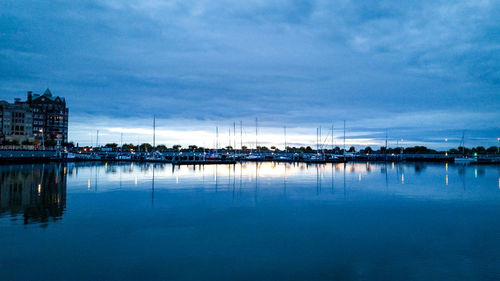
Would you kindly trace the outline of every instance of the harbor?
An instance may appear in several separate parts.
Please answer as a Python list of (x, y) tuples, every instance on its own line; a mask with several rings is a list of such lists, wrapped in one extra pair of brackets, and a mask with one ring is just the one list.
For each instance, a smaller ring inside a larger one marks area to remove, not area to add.
[(500, 164), (500, 154), (478, 154), (463, 158), (461, 155), (455, 155), (447, 153), (429, 153), (425, 154), (409, 153), (394, 154), (374, 153), (370, 154), (362, 153), (355, 153), (339, 154), (324, 152), (314, 152), (310, 153), (302, 152), (291, 153), (283, 152), (253, 152), (237, 150), (216, 152), (212, 151), (206, 152), (192, 152), (187, 151), (175, 152), (132, 152), (110, 151), (77, 151), (73, 152), (42, 150), (0, 150), (0, 163), (6, 164), (15, 163), (67, 162), (97, 161), (128, 162), (147, 162), (170, 163), (177, 165), (194, 165), (233, 164), (239, 162), (277, 162), (320, 163), (367, 162), (445, 162), (465, 164)]

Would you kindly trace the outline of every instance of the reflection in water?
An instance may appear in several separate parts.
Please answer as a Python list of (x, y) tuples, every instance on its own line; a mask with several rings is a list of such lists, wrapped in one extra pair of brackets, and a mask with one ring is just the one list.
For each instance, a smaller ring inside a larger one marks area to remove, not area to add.
[(56, 220), (62, 217), (66, 204), (66, 167), (60, 164), (41, 164), (39, 165), (18, 165), (0, 166), (0, 217), (8, 214), (15, 219), (18, 214), (23, 214), (25, 224), (35, 222), (46, 223), (51, 219)]
[[(250, 199), (253, 205), (257, 205), (263, 198), (272, 194), (280, 194), (284, 199), (309, 198), (352, 201), (361, 198), (373, 198), (374, 194), (389, 197), (393, 196), (429, 198), (445, 198), (453, 196), (464, 198), (462, 193), (467, 193), (465, 198), (480, 198), (487, 185), (481, 183), (491, 179), (491, 170), (495, 175), (493, 185), (500, 187), (499, 168), (492, 166), (481, 167), (434, 163), (347, 163), (315, 165), (300, 163), (274, 163), (270, 162), (258, 163), (251, 162), (231, 165), (201, 165), (175, 166), (168, 164), (154, 163), (85, 163), (0, 166), (0, 215), (10, 213), (14, 216), (23, 213), (25, 223), (34, 222), (47, 222), (49, 218), (57, 219), (61, 217), (66, 206), (66, 183), (71, 186), (73, 192), (84, 192), (98, 193), (113, 190), (125, 190), (140, 189), (149, 192), (150, 203), (151, 207), (160, 202), (157, 196), (162, 190), (183, 189), (195, 189), (212, 190), (217, 193), (230, 191), (232, 200), (236, 203)], [(332, 191), (324, 192), (325, 187)], [(445, 190), (439, 186), (451, 188)]]
[[(48, 275), (54, 280), (67, 280), (76, 277), (83, 280), (238, 280), (242, 279), (263, 280), (273, 276), (272, 280), (368, 280), (374, 276), (381, 280), (497, 280), (500, 224), (500, 173), (499, 166), (461, 166), (438, 163), (373, 163), (346, 163), (319, 165), (299, 163), (243, 163), (234, 165), (174, 166), (165, 163), (78, 163), (63, 165), (26, 165), (0, 166), (0, 271), (2, 280), (36, 280)], [(20, 216), (27, 223), (47, 224), (49, 229), (25, 226)], [(62, 218), (59, 222), (46, 222)]]

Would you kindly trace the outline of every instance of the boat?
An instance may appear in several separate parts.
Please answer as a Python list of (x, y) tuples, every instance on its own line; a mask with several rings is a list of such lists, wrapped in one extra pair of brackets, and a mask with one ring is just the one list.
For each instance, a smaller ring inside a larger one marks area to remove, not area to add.
[(293, 162), (294, 160), (291, 156), (285, 155), (279, 155), (274, 158), (274, 161), (287, 162)]
[(152, 162), (159, 162), (164, 161), (164, 158), (161, 152), (156, 151), (150, 154), (146, 157), (146, 160)]
[(260, 161), (265, 159), (265, 156), (257, 153), (252, 153), (254, 154), (251, 154), (245, 157), (244, 160), (251, 161)]
[(347, 162), (345, 158), (345, 157), (338, 156), (333, 154), (329, 155), (327, 155), (326, 161), (329, 163), (342, 163)]
[(122, 154), (118, 154), (116, 158), (116, 160), (128, 161), (131, 160), (131, 154), (130, 154), (120, 153)]
[(468, 164), (472, 163), (477, 162), (477, 157), (470, 157), (465, 154), (465, 142), (464, 133), (463, 131), (462, 138), (460, 144), (462, 148), (462, 156), (460, 157), (455, 157), (454, 159), (454, 163), (461, 164)]
[(205, 155), (205, 160), (214, 161), (222, 160), (222, 155), (218, 153), (217, 153), (210, 152)]
[(464, 156), (460, 157), (456, 157), (454, 158), (454, 162), (458, 164), (468, 164), (477, 162), (477, 159), (475, 158)]

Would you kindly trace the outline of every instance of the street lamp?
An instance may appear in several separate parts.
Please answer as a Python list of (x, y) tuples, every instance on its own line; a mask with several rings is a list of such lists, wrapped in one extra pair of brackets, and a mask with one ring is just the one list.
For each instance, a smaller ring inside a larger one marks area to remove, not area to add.
[(45, 149), (44, 144), (44, 140), (43, 129), (40, 129), (39, 131), (41, 134), (42, 145), (43, 149)]

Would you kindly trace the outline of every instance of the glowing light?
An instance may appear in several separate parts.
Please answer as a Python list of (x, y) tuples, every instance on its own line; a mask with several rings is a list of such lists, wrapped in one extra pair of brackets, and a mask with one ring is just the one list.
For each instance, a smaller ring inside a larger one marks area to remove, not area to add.
[(405, 179), (404, 174), (402, 174), (401, 181), (402, 185), (403, 184), (405, 183)]
[(90, 191), (91, 184), (90, 179), (88, 179), (88, 188)]
[(138, 184), (138, 180), (137, 176), (135, 176), (134, 183), (136, 186)]
[(41, 184), (38, 184), (38, 191), (37, 189), (39, 195), (41, 192)]
[(445, 163), (445, 169), (448, 173), (448, 163)]
[(446, 185), (448, 185), (448, 174), (446, 174), (445, 181)]

